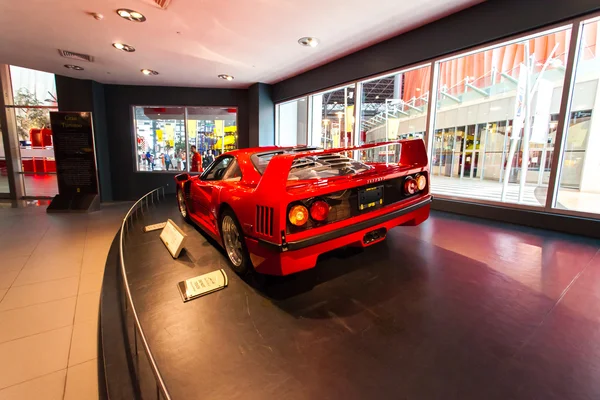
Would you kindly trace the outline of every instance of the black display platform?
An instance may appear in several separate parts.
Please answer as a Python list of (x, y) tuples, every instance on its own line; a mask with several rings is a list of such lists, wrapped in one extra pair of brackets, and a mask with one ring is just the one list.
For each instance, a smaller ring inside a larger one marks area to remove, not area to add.
[[(437, 213), (420, 227), (400, 227), (391, 231), (386, 241), (362, 251), (342, 250), (322, 257), (316, 269), (288, 277), (244, 281), (231, 271), (222, 252), (198, 230), (180, 219), (174, 198), (168, 199), (144, 213), (127, 238), (125, 256), (129, 282), (139, 316), (158, 366), (173, 399), (479, 399), (584, 398), (600, 393), (600, 387), (585, 383), (590, 371), (599, 366), (593, 333), (600, 328), (576, 312), (565, 312), (558, 304), (571, 280), (579, 276), (598, 249), (598, 241)], [(183, 304), (176, 285), (179, 281), (221, 268), (228, 272), (229, 288)], [(159, 231), (142, 234), (142, 226), (163, 221), (171, 217), (189, 236), (187, 248), (179, 260), (174, 260), (159, 239)], [(532, 255), (535, 248), (542, 249), (542, 258)], [(574, 351), (573, 342), (582, 348)]]

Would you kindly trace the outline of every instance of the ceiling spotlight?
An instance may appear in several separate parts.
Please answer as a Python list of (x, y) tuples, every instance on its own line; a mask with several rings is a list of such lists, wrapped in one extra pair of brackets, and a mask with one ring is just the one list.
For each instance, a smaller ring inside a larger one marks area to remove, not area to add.
[(224, 74), (221, 74), (217, 76), (220, 78), (228, 81), (232, 81), (234, 78), (233, 76)]
[(117, 43), (113, 43), (112, 46), (119, 50), (121, 50), (127, 52), (134, 52), (135, 50), (136, 49), (132, 46), (126, 44), (115, 42)]
[(119, 9), (116, 11), (119, 16), (130, 21), (137, 22), (142, 22), (146, 21), (146, 20), (145, 16), (138, 12), (130, 9)]
[(420, 88), (416, 88), (417, 93), (418, 92), (422, 90)]
[(313, 37), (304, 37), (300, 39), (299, 38), (298, 42), (300, 45), (308, 47), (315, 47), (319, 44), (319, 40), (317, 38)]
[(91, 15), (97, 20), (101, 20), (105, 17), (102, 14), (98, 13), (92, 13)]
[(66, 68), (76, 70), (76, 71), (80, 71), (84, 70), (84, 68), (76, 65), (74, 65), (67, 64), (63, 66)]
[(375, 98), (375, 99), (379, 99), (379, 95), (378, 94)]
[(142, 69), (141, 72), (145, 75), (149, 76), (150, 75), (156, 75), (160, 74), (156, 71), (148, 69)]

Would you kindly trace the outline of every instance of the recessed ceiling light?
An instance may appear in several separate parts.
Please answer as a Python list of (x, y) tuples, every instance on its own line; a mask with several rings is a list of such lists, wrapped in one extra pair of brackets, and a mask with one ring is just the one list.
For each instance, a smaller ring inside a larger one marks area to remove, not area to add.
[(145, 75), (157, 75), (160, 74), (156, 71), (148, 69), (142, 69), (141, 72)]
[(116, 11), (119, 16), (130, 21), (138, 22), (142, 22), (146, 21), (146, 20), (145, 16), (138, 12), (130, 9), (119, 9)]
[(225, 74), (221, 74), (217, 76), (220, 78), (228, 81), (232, 81), (234, 78), (233, 76)]
[(134, 52), (135, 50), (136, 49), (132, 46), (126, 44), (115, 42), (117, 43), (113, 43), (112, 46), (119, 50), (121, 50), (127, 52)]
[(313, 37), (304, 37), (300, 39), (299, 38), (298, 42), (300, 45), (308, 47), (315, 47), (319, 44), (319, 40), (317, 38)]
[(418, 92), (422, 90), (420, 88), (416, 88), (417, 93)]
[(63, 66), (66, 68), (76, 70), (76, 71), (80, 71), (84, 70), (84, 68), (76, 65), (74, 65), (67, 64)]

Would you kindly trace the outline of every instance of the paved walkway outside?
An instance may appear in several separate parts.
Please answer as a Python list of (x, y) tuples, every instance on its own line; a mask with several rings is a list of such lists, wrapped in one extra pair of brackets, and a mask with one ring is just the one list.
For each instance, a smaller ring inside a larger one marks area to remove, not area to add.
[(107, 254), (111, 243), (130, 204), (125, 203), (102, 205), (102, 211), (88, 215), (74, 214), (47, 214), (44, 206), (11, 209), (7, 203), (0, 203), (0, 400), (57, 399), (93, 400), (98, 398), (97, 340), (100, 291)]
[[(492, 201), (501, 201), (502, 189), (502, 183), (496, 181), (464, 178), (464, 179), (441, 176), (432, 176), (431, 181), (432, 193), (456, 197), (471, 198)], [(533, 206), (545, 206), (545, 187), (543, 192), (538, 195), (543, 195), (540, 199), (536, 198), (535, 191), (537, 185), (526, 185), (524, 189), (523, 204)], [(509, 184), (507, 194), (506, 201), (510, 203), (518, 203), (519, 184)]]

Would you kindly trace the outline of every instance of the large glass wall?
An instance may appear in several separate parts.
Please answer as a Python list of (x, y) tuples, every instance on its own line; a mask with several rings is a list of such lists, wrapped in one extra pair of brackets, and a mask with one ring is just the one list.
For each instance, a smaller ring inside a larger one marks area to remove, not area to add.
[(58, 189), (49, 113), (57, 110), (57, 104), (55, 78), (53, 74), (14, 66), (10, 66), (10, 78), (12, 85), (12, 104), (7, 104), (7, 112), (13, 113), (16, 120), (21, 162), (21, 170), (17, 172), (23, 175), (26, 196), (37, 197), (53, 197), (58, 193)]
[(299, 99), (280, 104), (277, 108), (277, 129), (276, 144), (280, 146), (287, 146), (306, 145), (308, 141), (308, 98), (304, 97)]
[(209, 165), (219, 155), (237, 148), (238, 135), (237, 130), (237, 108), (209, 107), (177, 107), (135, 106), (133, 110), (134, 116), (137, 170), (149, 172), (176, 172), (183, 171), (200, 172)]
[(311, 96), (311, 103), (309, 108), (310, 118), (310, 126), (309, 145), (325, 148), (349, 147), (353, 144), (355, 139), (354, 132), (354, 125), (355, 119), (354, 115), (355, 101), (355, 85), (350, 85), (345, 87), (317, 94)]
[(558, 175), (559, 181), (558, 192), (553, 207), (560, 209), (600, 214), (600, 111), (600, 59), (597, 46), (600, 36), (599, 22), (597, 18), (585, 22), (581, 31), (571, 93), (570, 114), (569, 122), (565, 128), (565, 137), (563, 149), (561, 166)]
[(433, 193), (456, 197), (519, 203), (531, 206), (545, 206), (556, 135), (556, 121), (560, 110), (571, 29), (562, 28), (472, 53), (462, 55), (437, 63), (438, 75), (434, 125), (431, 136), (430, 161)]
[[(278, 105), (278, 144), (307, 144), (324, 148), (411, 138), (427, 138), (432, 192), (440, 197), (464, 199), (469, 201), (511, 204), (517, 207), (534, 207), (556, 212), (589, 216), (600, 214), (600, 158), (597, 153), (600, 147), (600, 59), (596, 50), (600, 36), (600, 16), (500, 43), (380, 77), (372, 78), (340, 88)], [(573, 76), (565, 74), (573, 66)], [(577, 49), (568, 48), (576, 41)], [(572, 31), (578, 36), (571, 40)], [(564, 125), (564, 133), (557, 130)]]
[(423, 138), (426, 130), (431, 70), (431, 65), (408, 70), (396, 74), (367, 81), (362, 83), (361, 119), (361, 129), (359, 143), (376, 143), (391, 140), (413, 138)]

